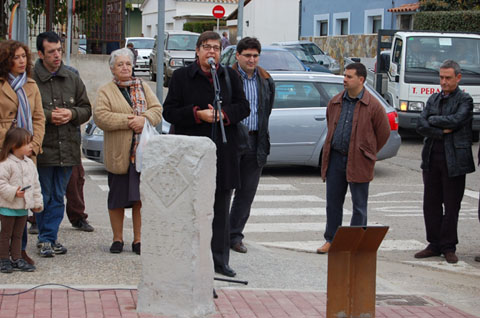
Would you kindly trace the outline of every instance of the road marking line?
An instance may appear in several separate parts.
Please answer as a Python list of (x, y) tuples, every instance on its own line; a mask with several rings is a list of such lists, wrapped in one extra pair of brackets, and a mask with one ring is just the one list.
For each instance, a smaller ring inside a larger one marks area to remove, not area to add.
[[(322, 216), (326, 215), (326, 207), (315, 207), (313, 208), (251, 208), (251, 215), (256, 216)], [(351, 211), (344, 209), (344, 215), (351, 215), (352, 213)]]
[(480, 276), (480, 269), (470, 265), (464, 261), (460, 261), (455, 264), (450, 264), (443, 260), (439, 261), (438, 258), (436, 260), (428, 261), (403, 261), (402, 263), (434, 268), (452, 272), (465, 274), (477, 276)]
[(465, 188), (464, 195), (475, 199), (479, 199), (479, 193), (478, 191), (474, 191), (466, 189)]
[(125, 217), (129, 218), (130, 220), (132, 217), (132, 209), (130, 208), (126, 208), (125, 211)]
[(267, 175), (268, 176), (261, 176), (260, 180), (261, 182), (264, 181), (276, 181), (280, 180), (276, 177)]
[(103, 191), (109, 191), (109, 186), (107, 185), (98, 185), (101, 189)]
[(385, 196), (388, 196), (396, 194), (411, 194), (416, 193), (423, 194), (423, 192), (415, 191), (391, 191), (389, 192), (383, 192), (370, 195), (369, 194), (369, 198)]
[(311, 195), (258, 195), (256, 196), (255, 197), (254, 202), (324, 202), (326, 201), (317, 196)]
[(297, 191), (298, 189), (292, 185), (290, 184), (259, 184), (257, 190), (268, 191), (284, 190)]
[(386, 200), (382, 201), (370, 201), (369, 199), (368, 204), (373, 203), (371, 204), (384, 203), (423, 203), (423, 200), (408, 200), (400, 201), (402, 200), (396, 201), (390, 201)]
[[(267, 247), (284, 248), (284, 249), (293, 250), (312, 253), (316, 253), (317, 248), (321, 246), (325, 241), (278, 241), (276, 242), (257, 242), (257, 243)], [(424, 248), (425, 244), (415, 240), (384, 240), (378, 249), (381, 251), (411, 251), (420, 250)]]
[(108, 176), (106, 175), (88, 175), (91, 180), (98, 181), (104, 181), (108, 180)]
[[(318, 231), (325, 231), (325, 222), (320, 222), (316, 223), (247, 223), (243, 233), (288, 233), (295, 232)], [(381, 226), (382, 224), (371, 222), (373, 223), (368, 223), (369, 226)], [(348, 226), (350, 222), (346, 220), (343, 223), (344, 226)]]

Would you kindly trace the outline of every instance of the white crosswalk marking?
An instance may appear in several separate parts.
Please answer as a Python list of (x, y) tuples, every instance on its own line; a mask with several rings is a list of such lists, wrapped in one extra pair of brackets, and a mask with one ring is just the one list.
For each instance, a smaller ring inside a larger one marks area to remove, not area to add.
[(312, 195), (256, 195), (254, 201), (255, 202), (325, 202), (325, 200), (320, 198), (320, 197)]
[[(326, 215), (326, 207), (320, 207), (316, 208), (251, 208), (251, 215), (256, 216), (280, 216), (284, 215), (289, 216), (322, 216)], [(352, 212), (344, 209), (344, 215), (351, 215)]]
[(290, 184), (259, 184), (257, 190), (260, 191), (268, 191), (287, 190), (298, 190), (297, 188)]
[(450, 264), (443, 260), (439, 262), (439, 258), (432, 259), (431, 261), (404, 261), (403, 263), (411, 264), (415, 266), (420, 266), (431, 267), (447, 271), (465, 274), (474, 275), (480, 277), (480, 270), (476, 267), (472, 266), (467, 263), (463, 261), (459, 261), (458, 263), (454, 264)]
[(99, 185), (100, 189), (103, 191), (109, 191), (109, 186), (107, 185)]
[(108, 180), (108, 176), (106, 175), (89, 175), (89, 177), (91, 180), (98, 181), (106, 181)]
[[(269, 247), (281, 248), (306, 252), (315, 253), (317, 248), (321, 246), (324, 242), (323, 240), (319, 241), (297, 241), (263, 242), (258, 243), (264, 246)], [(420, 250), (424, 248), (425, 244), (415, 240), (384, 240), (379, 248), (380, 251), (391, 251), (400, 250), (411, 251)]]
[(260, 233), (271, 232), (280, 233), (293, 232), (316, 231), (323, 231), (325, 228), (325, 223), (247, 223), (243, 233)]

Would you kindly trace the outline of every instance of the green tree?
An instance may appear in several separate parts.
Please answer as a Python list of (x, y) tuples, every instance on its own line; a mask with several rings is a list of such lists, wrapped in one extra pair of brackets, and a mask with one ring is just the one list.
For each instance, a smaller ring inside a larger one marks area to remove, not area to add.
[(455, 10), (453, 11), (460, 10), (480, 10), (480, 4), (478, 0), (422, 0), (418, 2), (420, 3), (419, 11), (448, 11)]

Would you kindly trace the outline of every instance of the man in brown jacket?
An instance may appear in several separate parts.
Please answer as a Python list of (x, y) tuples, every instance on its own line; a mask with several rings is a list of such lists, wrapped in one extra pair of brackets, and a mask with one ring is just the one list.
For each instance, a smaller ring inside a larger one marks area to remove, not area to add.
[(317, 253), (322, 254), (327, 253), (338, 227), (342, 224), (344, 201), (348, 185), (352, 196), (353, 210), (351, 226), (363, 226), (367, 224), (367, 204), (369, 183), (373, 178), (376, 155), (387, 141), (390, 135), (390, 129), (387, 116), (383, 107), (364, 87), (367, 74), (365, 66), (360, 63), (354, 63), (346, 66), (344, 76), (344, 84), (345, 90), (331, 99), (327, 107), (327, 117), (328, 133), (324, 144), (321, 171), (322, 179), (326, 180), (327, 204), (326, 210), (327, 222), (324, 236), (326, 241), (323, 246), (317, 249)]

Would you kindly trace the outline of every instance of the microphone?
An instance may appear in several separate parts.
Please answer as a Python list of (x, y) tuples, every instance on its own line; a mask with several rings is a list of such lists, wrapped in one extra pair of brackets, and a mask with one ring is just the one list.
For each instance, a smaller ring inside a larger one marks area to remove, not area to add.
[(208, 64), (210, 65), (212, 69), (216, 69), (216, 63), (214, 58), (213, 57), (209, 57), (211, 58), (208, 58)]

